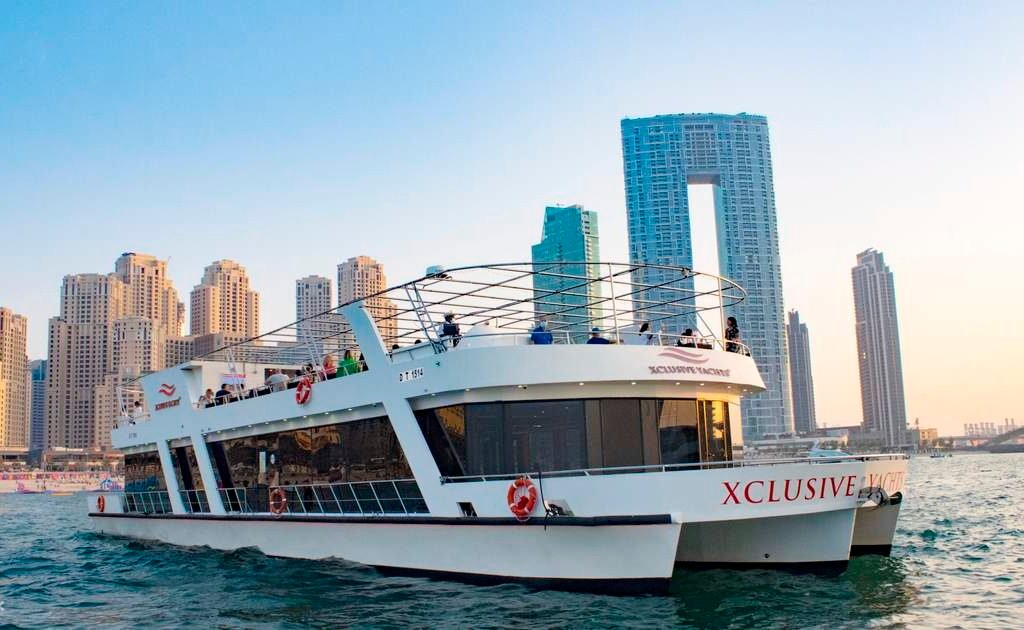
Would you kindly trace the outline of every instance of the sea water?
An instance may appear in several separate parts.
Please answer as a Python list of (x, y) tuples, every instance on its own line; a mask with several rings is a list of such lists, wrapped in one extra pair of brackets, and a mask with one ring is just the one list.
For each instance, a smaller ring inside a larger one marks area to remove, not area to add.
[(90, 533), (84, 496), (0, 495), (0, 627), (176, 626), (196, 624), (202, 627), (489, 627), (534, 628), (678, 627), (779, 628), (945, 627), (1024, 628), (1024, 455), (961, 454), (949, 459), (913, 459), (892, 557), (869, 556), (852, 559), (847, 571), (835, 578), (770, 571), (676, 571), (670, 596), (608, 596), (537, 590), (513, 584), (485, 587), (439, 580), (382, 576), (372, 569), (339, 561), (310, 561), (269, 558), (254, 550), (228, 552), (141, 542)]

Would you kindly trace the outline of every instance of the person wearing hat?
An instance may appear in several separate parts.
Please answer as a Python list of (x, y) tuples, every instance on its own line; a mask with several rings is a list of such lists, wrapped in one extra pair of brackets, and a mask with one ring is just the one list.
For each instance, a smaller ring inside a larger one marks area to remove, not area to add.
[(539, 320), (537, 325), (531, 333), (531, 340), (534, 345), (549, 345), (553, 343), (553, 335), (547, 328), (547, 322), (546, 318), (542, 317)]
[(459, 325), (454, 322), (454, 313), (448, 312), (444, 318), (444, 322), (441, 327), (441, 337), (451, 337), (453, 347), (457, 346), (461, 337)]
[(610, 344), (609, 340), (601, 336), (601, 331), (599, 327), (595, 327), (591, 329), (590, 337), (587, 341), (587, 344)]

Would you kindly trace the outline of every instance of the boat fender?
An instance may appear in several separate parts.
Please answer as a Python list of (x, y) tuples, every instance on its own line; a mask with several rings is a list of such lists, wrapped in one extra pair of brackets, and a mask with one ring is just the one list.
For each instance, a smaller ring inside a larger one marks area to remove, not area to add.
[(284, 491), (280, 488), (276, 488), (270, 492), (269, 499), (269, 508), (272, 513), (276, 515), (280, 515), (285, 511), (287, 504), (287, 499)]
[(311, 399), (312, 381), (308, 376), (303, 376), (296, 386), (295, 397), (297, 404), (302, 405), (306, 404)]
[(894, 492), (889, 498), (889, 505), (898, 505), (902, 503), (903, 496), (901, 492)]
[(532, 481), (529, 477), (524, 475), (513, 481), (510, 485), (507, 494), (507, 501), (510, 510), (518, 521), (524, 522), (528, 519), (536, 504), (537, 498), (537, 491)]
[(96, 505), (98, 512), (102, 513), (105, 512), (105, 495), (100, 494), (97, 498)]

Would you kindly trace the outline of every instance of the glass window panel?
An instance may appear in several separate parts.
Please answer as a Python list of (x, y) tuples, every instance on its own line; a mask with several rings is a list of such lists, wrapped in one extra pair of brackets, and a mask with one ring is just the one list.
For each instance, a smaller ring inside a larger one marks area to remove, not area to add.
[(603, 454), (603, 466), (608, 467), (616, 467), (640, 465), (643, 461), (643, 453), (639, 401), (635, 399), (602, 399), (601, 404), (601, 419)]
[(510, 448), (507, 468), (512, 472), (564, 470), (583, 468), (586, 460), (585, 425), (582, 401), (543, 401), (543, 402), (506, 403), (505, 430), (506, 440)]
[(697, 416), (697, 405), (695, 400), (664, 400), (661, 404), (658, 420), (661, 456), (663, 464), (672, 464), (695, 463), (700, 462), (700, 453)]
[(157, 451), (125, 455), (125, 492), (140, 492), (160, 490), (167, 490), (161, 466), (159, 455)]
[(502, 429), (503, 419), (502, 404), (475, 404), (466, 406), (467, 475), (498, 474), (506, 472), (504, 453), (504, 442)]

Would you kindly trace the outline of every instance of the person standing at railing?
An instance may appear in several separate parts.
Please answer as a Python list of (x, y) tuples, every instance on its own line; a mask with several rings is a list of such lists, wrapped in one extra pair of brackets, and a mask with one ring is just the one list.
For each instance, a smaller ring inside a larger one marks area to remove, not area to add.
[(323, 368), (323, 373), (326, 379), (334, 378), (337, 374), (337, 369), (334, 358), (332, 354), (325, 354), (322, 364)]
[(198, 406), (202, 408), (211, 405), (215, 402), (214, 393), (211, 388), (207, 388), (205, 392), (198, 401)]
[(340, 370), (343, 376), (347, 375), (356, 374), (359, 370), (358, 363), (353, 355), (351, 350), (347, 349), (344, 352), (343, 359), (340, 365)]
[(602, 337), (600, 328), (595, 327), (591, 329), (590, 337), (586, 342), (589, 346), (590, 344), (605, 345), (610, 344), (609, 340), (603, 337)]
[(679, 347), (696, 348), (696, 339), (691, 328), (687, 328), (680, 337), (676, 344)]
[(279, 370), (277, 369), (271, 369), (269, 376), (265, 379), (265, 384), (269, 386), (273, 392), (282, 391), (287, 390), (288, 377)]
[(546, 318), (541, 317), (538, 321), (537, 325), (533, 330), (531, 334), (531, 342), (536, 345), (551, 345), (553, 342), (553, 335), (547, 328), (547, 323)]
[(145, 416), (145, 412), (142, 406), (140, 401), (135, 401), (132, 409), (131, 416), (130, 424), (135, 424), (135, 420), (141, 419)]
[(448, 312), (444, 318), (444, 322), (441, 326), (440, 335), (442, 339), (449, 338), (452, 340), (452, 347), (457, 346), (461, 338), (460, 328), (458, 324), (454, 322), (454, 313)]
[(232, 394), (227, 384), (223, 383), (220, 388), (215, 395), (215, 401), (218, 405), (226, 403)]
[(740, 340), (740, 331), (735, 317), (730, 316), (727, 320), (727, 325), (725, 331), (726, 347), (726, 351), (731, 352), (740, 352), (741, 348), (739, 344)]

